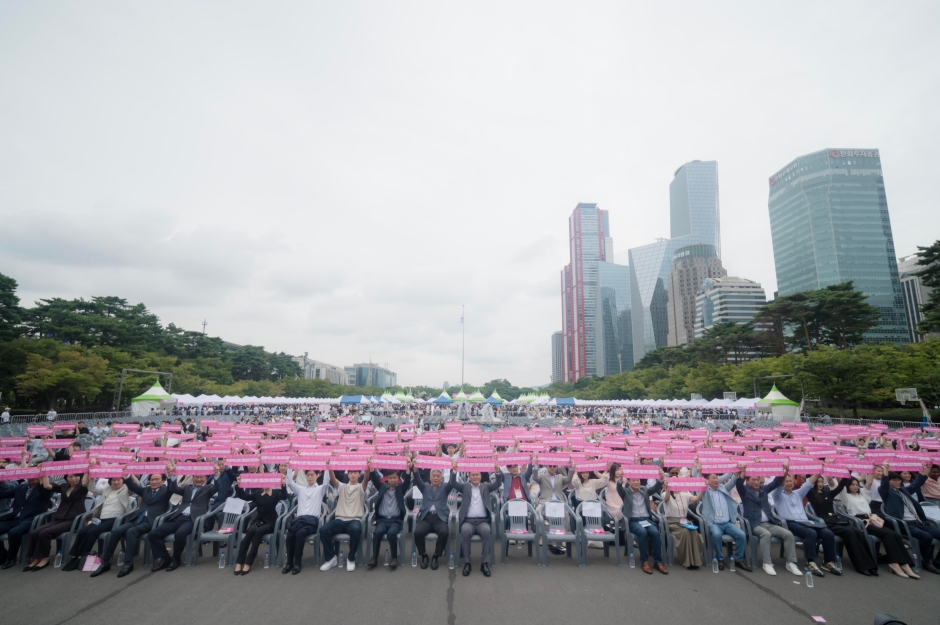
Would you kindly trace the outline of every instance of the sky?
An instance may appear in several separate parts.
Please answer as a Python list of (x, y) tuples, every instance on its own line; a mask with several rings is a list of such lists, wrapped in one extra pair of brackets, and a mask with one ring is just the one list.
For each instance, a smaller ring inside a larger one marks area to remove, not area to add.
[(798, 156), (829, 147), (880, 149), (896, 250), (901, 257), (940, 238), (935, 178), (940, 125), (940, 4), (933, 2), (472, 2), (248, 2), (74, 3), (7, 0), (0, 4), (0, 272), (16, 279), (24, 306), (42, 298), (114, 295), (145, 304), (164, 321), (226, 339), (342, 365), (370, 361), (389, 365), (403, 385), (459, 383), (461, 374), (461, 307), (465, 305), (466, 381), (475, 384), (502, 377), (520, 386), (547, 384), (551, 373), (550, 335), (561, 328), (560, 271), (568, 260), (567, 219), (578, 202), (594, 202), (609, 211), (616, 261), (627, 263), (627, 249), (669, 236), (669, 184), (677, 167), (694, 159), (718, 161), (723, 262), (730, 274), (757, 280), (771, 296), (776, 284), (767, 207), (769, 176)]

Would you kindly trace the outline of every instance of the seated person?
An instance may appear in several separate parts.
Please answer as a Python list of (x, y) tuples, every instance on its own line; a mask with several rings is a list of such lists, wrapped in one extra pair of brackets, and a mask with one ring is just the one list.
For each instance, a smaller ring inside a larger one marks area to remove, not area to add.
[[(430, 568), (435, 571), (438, 567), (438, 560), (443, 554), (449, 534), (448, 524), (449, 510), (447, 503), (448, 496), (455, 487), (457, 474), (455, 470), (451, 471), (450, 479), (445, 483), (443, 477), (443, 473), (437, 469), (431, 470), (428, 483), (424, 481), (419, 471), (416, 471), (412, 461), (411, 468), (414, 484), (422, 494), (421, 506), (416, 517), (414, 529), (414, 540), (421, 562), (421, 568), (426, 569), (429, 565), (429, 559), (426, 551), (425, 538), (430, 532), (438, 535), (434, 553), (430, 560)], [(456, 460), (452, 465), (456, 468)]]
[[(636, 539), (640, 551), (641, 567), (644, 573), (653, 574), (649, 562), (651, 550), (655, 568), (662, 574), (668, 574), (668, 570), (662, 565), (661, 539), (656, 521), (652, 514), (649, 503), (650, 497), (662, 490), (662, 481), (658, 481), (651, 487), (643, 486), (639, 478), (628, 478), (626, 488), (619, 484), (617, 485), (618, 493), (623, 501), (623, 517), (628, 520), (629, 529)], [(625, 545), (625, 554), (633, 546)]]
[(89, 480), (87, 473), (83, 479), (83, 483), (90, 492), (101, 497), (93, 512), (88, 524), (79, 530), (72, 543), (69, 562), (63, 567), (63, 571), (73, 571), (81, 568), (80, 561), (92, 551), (102, 533), (110, 532), (117, 518), (128, 511), (130, 504), (130, 492), (123, 478), (108, 478), (108, 486), (99, 489), (95, 480)]
[(834, 533), (823, 524), (817, 524), (809, 520), (805, 512), (802, 501), (815, 482), (818, 475), (812, 475), (799, 489), (794, 489), (795, 483), (793, 476), (787, 472), (781, 485), (774, 490), (772, 495), (777, 513), (785, 522), (792, 534), (803, 541), (808, 570), (815, 576), (822, 577), (824, 572), (815, 563), (818, 553), (818, 541), (823, 541), (824, 563), (821, 568), (835, 575), (841, 575), (841, 570), (834, 564), (836, 553)]
[(304, 472), (303, 484), (297, 482), (295, 472), (289, 469), (286, 482), (288, 490), (294, 493), (296, 497), (297, 513), (288, 523), (286, 541), (286, 561), (282, 571), (283, 575), (289, 572), (294, 575), (301, 573), (303, 552), (308, 537), (317, 532), (322, 509), (322, 502), (327, 490), (327, 485), (322, 483), (322, 472), (310, 470)]
[(720, 476), (716, 473), (705, 474), (706, 486), (700, 507), (701, 516), (705, 523), (711, 538), (715, 556), (718, 560), (719, 570), (724, 570), (723, 536), (728, 535), (734, 539), (735, 545), (734, 559), (742, 570), (749, 572), (753, 570), (745, 563), (746, 535), (736, 524), (737, 518), (737, 505), (731, 497), (729, 492), (735, 483), (731, 479), (720, 485)]
[(356, 557), (362, 536), (362, 518), (365, 514), (365, 493), (368, 483), (364, 481), (360, 483), (361, 471), (347, 471), (349, 483), (341, 483), (337, 478), (333, 470), (329, 470), (331, 487), (338, 491), (334, 518), (328, 522), (320, 529), (319, 534), (326, 562), (320, 567), (322, 571), (326, 571), (336, 566), (338, 562), (332, 537), (337, 534), (349, 534), (349, 553), (347, 559), (347, 571), (354, 571)]
[(43, 488), (52, 491), (58, 491), (61, 495), (60, 503), (50, 520), (31, 532), (28, 553), (28, 563), (23, 571), (33, 571), (45, 568), (48, 564), (52, 541), (62, 534), (70, 531), (75, 518), (85, 513), (85, 501), (88, 491), (82, 480), (83, 476), (79, 474), (71, 474), (66, 476), (66, 482), (54, 486), (46, 475), (40, 479)]
[(482, 483), (482, 475), (479, 471), (468, 472), (468, 482), (459, 484), (458, 488), (462, 495), (462, 501), (458, 514), (458, 525), (460, 529), (461, 545), (461, 552), (464, 558), (463, 576), (468, 576), (471, 571), (471, 542), (473, 534), (480, 535), (482, 544), (481, 571), (485, 577), (490, 577), (489, 561), (491, 554), (491, 534), (490, 517), (492, 510), (490, 494), (497, 491), (502, 483), (502, 474), (496, 465), (496, 472), (495, 481)]
[(378, 563), (377, 559), (382, 539), (386, 538), (389, 544), (390, 558), (389, 566), (392, 571), (398, 567), (398, 544), (397, 535), (402, 531), (402, 523), (407, 509), (404, 500), (404, 495), (410, 485), (410, 474), (402, 481), (397, 471), (388, 471), (381, 480), (376, 472), (372, 471), (370, 475), (377, 492), (375, 503), (375, 525), (373, 540), (372, 556), (368, 563), (368, 569), (374, 569)]

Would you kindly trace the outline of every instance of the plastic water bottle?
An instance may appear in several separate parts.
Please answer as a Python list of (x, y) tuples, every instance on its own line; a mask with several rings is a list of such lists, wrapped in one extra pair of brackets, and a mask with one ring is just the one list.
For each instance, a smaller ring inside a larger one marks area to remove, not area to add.
[(270, 555), (268, 551), (266, 551), (264, 561), (264, 569), (269, 569), (270, 567)]
[(389, 550), (387, 549), (386, 548), (383, 562), (383, 566), (389, 566), (390, 558)]
[(837, 569), (841, 572), (843, 568), (841, 558), (838, 553), (837, 555), (836, 553), (835, 560), (835, 564)]
[(62, 554), (61, 550), (58, 550), (56, 555), (54, 563), (54, 568), (60, 568), (62, 564)]
[(716, 556), (713, 556), (713, 563), (712, 567), (713, 573), (718, 573), (719, 571), (719, 566), (718, 561)]
[(812, 588), (814, 585), (813, 575), (811, 570), (808, 567), (806, 570), (806, 579), (805, 583), (808, 588)]
[(736, 569), (735, 568), (735, 561), (734, 557), (729, 559), (730, 565), (730, 569), (729, 569), (731, 573), (735, 573)]
[(124, 549), (120, 549), (117, 560), (117, 566), (123, 566), (124, 563), (125, 553)]
[(454, 570), (455, 568), (455, 562), (453, 552), (449, 552), (448, 561), (448, 569), (450, 570)]
[(912, 557), (914, 564), (914, 570), (919, 572), (921, 569), (919, 557), (917, 553), (917, 552), (912, 550)]
[(635, 568), (636, 564), (635, 556), (633, 551), (631, 550), (629, 553), (629, 566), (631, 569)]
[(226, 566), (226, 561), (225, 552), (221, 550), (219, 560), (219, 569), (224, 569)]
[(341, 549), (339, 552), (338, 559), (338, 566), (341, 567), (345, 566), (345, 562), (344, 553)]
[(417, 567), (418, 563), (416, 548), (413, 548), (413, 552), (411, 562), (412, 567)]

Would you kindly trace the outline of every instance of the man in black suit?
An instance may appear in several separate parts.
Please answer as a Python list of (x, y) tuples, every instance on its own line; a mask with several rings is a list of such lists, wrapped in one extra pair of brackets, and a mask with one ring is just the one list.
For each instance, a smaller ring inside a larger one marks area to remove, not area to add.
[(9, 552), (0, 541), (0, 560), (3, 564), (0, 569), (8, 569), (15, 565), (19, 552), (23, 536), (29, 533), (35, 517), (47, 511), (50, 507), (52, 490), (40, 487), (40, 478), (31, 478), (15, 486), (5, 488), (0, 494), (0, 498), (13, 498), (12, 513), (10, 518), (0, 522), (0, 535), (7, 534), (9, 545)]
[[(173, 571), (181, 566), (181, 561), (185, 548), (187, 537), (191, 532), (197, 519), (208, 512), (211, 498), (218, 490), (218, 480), (207, 485), (207, 476), (194, 474), (191, 485), (179, 487), (176, 480), (173, 476), (168, 483), (169, 494), (181, 494), (182, 500), (176, 511), (150, 532), (148, 537), (154, 557), (153, 572), (162, 570)], [(174, 534), (173, 557), (171, 562), (165, 544), (165, 538)], [(172, 476), (173, 468), (169, 467), (168, 472)]]
[(110, 561), (121, 539), (125, 539), (126, 547), (124, 563), (117, 577), (121, 578), (132, 572), (141, 539), (151, 531), (155, 519), (168, 510), (170, 493), (164, 474), (150, 474), (147, 488), (139, 482), (137, 475), (132, 475), (130, 480), (124, 481), (130, 491), (138, 495), (139, 504), (132, 521), (112, 529), (102, 555), (102, 562), (100, 567), (92, 573), (90, 577), (96, 577), (110, 570)]
[(395, 570), (398, 565), (398, 546), (397, 536), (401, 531), (403, 521), (407, 507), (404, 500), (404, 495), (410, 487), (410, 476), (406, 475), (403, 481), (397, 471), (388, 471), (382, 480), (374, 470), (371, 474), (371, 479), (377, 491), (374, 497), (375, 521), (372, 556), (367, 565), (369, 569), (375, 568), (378, 563), (377, 559), (383, 536), (388, 539), (390, 558), (389, 566), (390, 570)]
[(503, 476), (497, 464), (496, 468), (495, 481), (483, 483), (481, 472), (468, 472), (468, 482), (459, 484), (458, 488), (462, 496), (461, 505), (458, 514), (458, 525), (460, 529), (461, 549), (464, 559), (463, 575), (468, 576), (471, 571), (471, 540), (474, 535), (480, 535), (482, 544), (481, 572), (487, 577), (491, 576), (489, 561), (491, 553), (492, 531), (490, 520), (492, 514), (491, 493), (497, 492), (502, 483)]

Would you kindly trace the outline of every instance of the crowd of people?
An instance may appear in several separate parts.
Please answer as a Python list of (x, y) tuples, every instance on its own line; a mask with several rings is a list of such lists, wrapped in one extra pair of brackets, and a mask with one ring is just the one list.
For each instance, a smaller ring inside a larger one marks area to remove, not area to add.
[[(842, 426), (810, 430), (803, 423), (723, 432), (653, 425), (639, 414), (571, 416), (572, 425), (542, 428), (526, 426), (496, 428), (450, 422), (432, 424), (426, 415), (390, 427), (359, 423), (350, 415), (287, 414), (245, 415), (231, 421), (192, 417), (140, 424), (70, 423), (30, 427), (27, 437), (0, 439), (0, 570), (16, 567), (24, 542), (22, 572), (34, 572), (49, 567), (54, 543), (61, 543), (63, 571), (91, 570), (92, 578), (108, 574), (117, 550), (124, 546), (118, 578), (132, 573), (145, 540), (153, 557), (151, 571), (172, 571), (184, 565), (189, 541), (210, 530), (235, 532), (234, 575), (245, 576), (255, 568), (259, 550), (283, 518), (284, 574), (300, 574), (306, 545), (316, 539), (322, 550), (322, 572), (340, 565), (353, 572), (362, 548), (369, 569), (377, 567), (383, 541), (387, 542), (391, 571), (404, 559), (402, 535), (413, 535), (413, 565), (437, 570), (452, 540), (465, 577), (472, 573), (471, 546), (476, 536), (481, 544), (480, 573), (491, 576), (493, 538), (507, 530), (497, 522), (499, 508), (518, 501), (532, 507), (524, 530), (552, 554), (566, 553), (546, 528), (550, 517), (561, 517), (566, 536), (587, 517), (582, 504), (600, 505), (604, 525), (580, 538), (586, 546), (611, 535), (645, 574), (667, 574), (667, 550), (674, 551), (673, 563), (695, 571), (707, 565), (776, 574), (772, 541), (781, 543), (785, 570), (794, 575), (841, 575), (843, 553), (858, 574), (877, 577), (881, 563), (900, 578), (919, 579), (919, 570), (940, 574), (940, 558), (932, 542), (940, 540), (940, 440), (937, 427), (900, 431)], [(222, 528), (220, 510), (237, 498), (250, 512), (250, 523)], [(341, 542), (348, 542), (345, 559), (336, 551)], [(803, 561), (798, 560), (797, 543), (802, 543)]]

